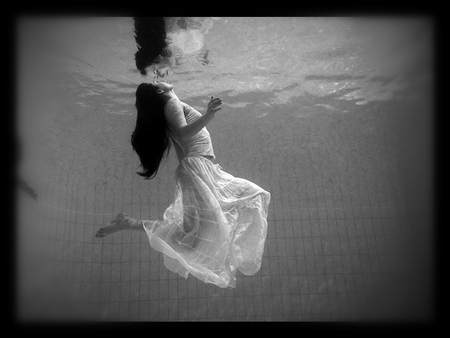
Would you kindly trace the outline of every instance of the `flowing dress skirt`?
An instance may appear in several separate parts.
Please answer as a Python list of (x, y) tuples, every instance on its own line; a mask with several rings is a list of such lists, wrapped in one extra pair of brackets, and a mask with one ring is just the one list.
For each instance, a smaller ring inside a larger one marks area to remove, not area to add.
[(220, 166), (201, 156), (185, 157), (180, 163), (175, 172), (176, 185), (174, 202), (164, 211), (163, 220), (152, 221), (144, 220), (143, 224), (152, 248), (164, 254), (164, 263), (167, 268), (185, 278), (190, 274), (206, 283), (212, 283), (220, 287), (236, 287), (235, 275), (238, 268), (244, 275), (254, 275), (260, 268), (267, 231), (267, 217), (271, 194), (250, 181), (235, 177), (223, 171)]

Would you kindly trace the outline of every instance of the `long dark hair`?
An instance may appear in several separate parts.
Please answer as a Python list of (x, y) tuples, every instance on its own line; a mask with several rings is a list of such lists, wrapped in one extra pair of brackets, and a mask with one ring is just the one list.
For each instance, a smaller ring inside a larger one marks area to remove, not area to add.
[(135, 105), (137, 110), (137, 116), (136, 127), (131, 137), (131, 143), (134, 151), (138, 154), (144, 172), (136, 172), (141, 176), (145, 177), (145, 179), (152, 179), (157, 173), (160, 163), (164, 156), (169, 154), (170, 148), (172, 143), (170, 138), (168, 126), (164, 114), (165, 101), (157, 92), (157, 88), (151, 84), (147, 83), (141, 83), (136, 90), (136, 101)]

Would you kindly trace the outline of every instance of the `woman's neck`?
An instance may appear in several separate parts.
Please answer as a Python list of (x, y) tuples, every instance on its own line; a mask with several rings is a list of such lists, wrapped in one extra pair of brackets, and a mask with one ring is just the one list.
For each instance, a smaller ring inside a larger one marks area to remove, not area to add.
[(163, 97), (165, 101), (166, 102), (172, 98), (175, 98), (179, 100), (177, 96), (173, 90), (171, 90), (163, 94)]

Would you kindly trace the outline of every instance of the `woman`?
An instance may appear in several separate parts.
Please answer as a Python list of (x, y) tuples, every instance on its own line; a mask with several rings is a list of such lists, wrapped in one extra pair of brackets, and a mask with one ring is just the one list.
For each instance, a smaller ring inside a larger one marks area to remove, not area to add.
[(122, 213), (107, 226), (99, 230), (96, 236), (102, 237), (121, 230), (144, 230), (148, 236), (151, 247), (163, 253), (165, 266), (172, 271), (186, 278), (190, 273), (202, 281), (215, 284), (221, 287), (235, 286), (235, 276), (237, 268), (246, 275), (254, 275), (260, 268), (267, 230), (267, 213), (271, 194), (248, 180), (235, 177), (223, 171), (219, 165), (214, 163), (215, 157), (209, 133), (205, 127), (214, 117), (216, 112), (221, 109), (222, 99), (212, 97), (204, 115), (179, 100), (171, 84), (156, 81), (139, 85), (136, 94), (137, 122), (131, 141), (133, 148), (139, 156), (144, 171), (138, 174), (148, 179), (156, 175), (160, 162), (173, 142), (179, 162), (175, 175), (176, 185), (174, 202), (166, 209), (162, 220), (136, 220)]

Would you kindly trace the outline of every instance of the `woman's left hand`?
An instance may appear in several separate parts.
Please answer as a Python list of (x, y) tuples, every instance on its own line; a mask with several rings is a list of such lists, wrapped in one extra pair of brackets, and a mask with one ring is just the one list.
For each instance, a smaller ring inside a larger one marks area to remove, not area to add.
[(221, 98), (217, 97), (218, 98), (214, 98), (214, 96), (211, 96), (211, 99), (209, 103), (208, 104), (207, 110), (205, 115), (210, 115), (214, 116), (214, 115), (217, 111), (221, 109), (220, 105), (221, 106), (223, 102)]

